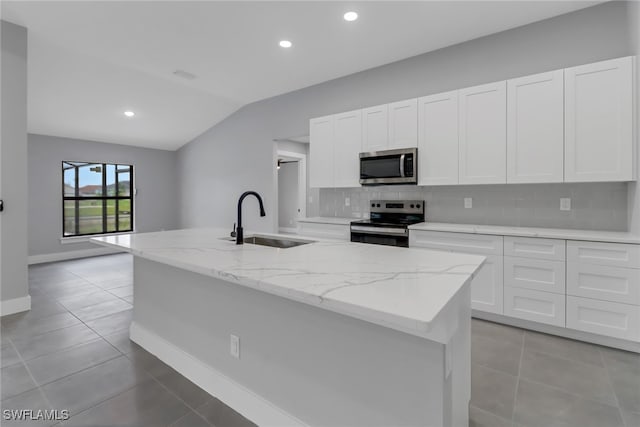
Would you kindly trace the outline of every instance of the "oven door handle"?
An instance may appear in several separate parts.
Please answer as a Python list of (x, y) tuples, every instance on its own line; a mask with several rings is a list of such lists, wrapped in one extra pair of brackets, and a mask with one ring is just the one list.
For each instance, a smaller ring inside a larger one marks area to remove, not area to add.
[(400, 157), (400, 177), (405, 178), (405, 154), (402, 154)]
[(356, 232), (358, 233), (375, 235), (376, 234), (383, 235), (404, 236), (408, 236), (408, 229), (400, 229), (388, 227), (373, 227), (361, 226), (351, 225), (351, 232)]

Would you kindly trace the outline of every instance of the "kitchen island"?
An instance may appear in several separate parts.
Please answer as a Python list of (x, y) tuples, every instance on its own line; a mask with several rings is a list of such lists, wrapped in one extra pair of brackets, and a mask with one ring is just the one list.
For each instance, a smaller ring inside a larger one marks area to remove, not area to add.
[(315, 239), (312, 243), (284, 249), (250, 244), (238, 245), (224, 237), (229, 231), (220, 229), (191, 229), (151, 233), (109, 236), (91, 239), (95, 243), (128, 251), (134, 255), (134, 311), (130, 338), (212, 394), (259, 425), (356, 425), (467, 426), (470, 391), (470, 281), (485, 259), (480, 256)]

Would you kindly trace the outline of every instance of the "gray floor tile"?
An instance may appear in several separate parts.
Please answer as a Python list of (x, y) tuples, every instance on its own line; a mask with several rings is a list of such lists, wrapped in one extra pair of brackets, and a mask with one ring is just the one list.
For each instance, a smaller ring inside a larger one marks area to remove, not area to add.
[(616, 407), (579, 397), (557, 389), (534, 383), (521, 379), (519, 384), (514, 414), (514, 421), (526, 427), (549, 427), (553, 426), (572, 427), (619, 427), (623, 425), (620, 413)]
[(85, 307), (109, 301), (113, 301), (118, 298), (113, 295), (103, 290), (99, 290), (94, 292), (86, 294), (66, 297), (58, 299), (58, 302), (69, 310), (76, 310)]
[(66, 308), (56, 302), (56, 301), (49, 297), (43, 298), (31, 297), (31, 309), (28, 313), (28, 317), (34, 318), (45, 317), (60, 313), (63, 313), (67, 311)]
[(214, 398), (205, 404), (197, 408), (196, 412), (203, 416), (209, 423), (215, 426), (236, 427), (254, 427), (256, 425), (232, 409), (216, 398)]
[(531, 331), (526, 331), (525, 336), (525, 350), (544, 353), (572, 360), (595, 365), (601, 367), (603, 366), (602, 358), (600, 353), (599, 346), (555, 336)]
[(622, 411), (622, 413), (623, 419), (625, 423), (625, 427), (640, 427), (640, 413), (630, 412), (626, 411)]
[(147, 381), (73, 417), (64, 426), (91, 427), (114, 426), (147, 427), (156, 427), (167, 426), (178, 420), (190, 411), (185, 405), (154, 381)]
[(102, 337), (106, 340), (112, 345), (118, 349), (121, 353), (126, 354), (130, 353), (136, 349), (140, 349), (142, 348), (129, 339), (129, 330), (126, 329), (104, 337)]
[(156, 378), (169, 374), (173, 369), (155, 356), (141, 347), (126, 355), (137, 368), (141, 369)]
[(171, 425), (171, 427), (212, 427), (202, 416), (193, 411), (191, 411)]
[(114, 334), (115, 333), (129, 328), (131, 323), (132, 315), (132, 310), (130, 309), (108, 316), (89, 321), (85, 324), (102, 336)]
[(156, 379), (174, 394), (192, 408), (197, 408), (210, 400), (211, 396), (206, 392), (173, 369), (171, 367), (168, 371), (157, 376)]
[(640, 355), (619, 350), (609, 349), (602, 349), (605, 364), (620, 406), (623, 410), (631, 412), (640, 412)]
[[(34, 411), (43, 410), (49, 410), (53, 409), (47, 401), (40, 389), (36, 388), (24, 393), (2, 401), (1, 406), (2, 410), (19, 410), (30, 409)], [(59, 421), (54, 420), (7, 420), (3, 418), (1, 425), (4, 427), (51, 426)]]
[(129, 286), (125, 286), (111, 289), (108, 290), (108, 292), (116, 296), (121, 298), (133, 295), (133, 287), (134, 286), (130, 285)]
[(554, 387), (587, 398), (615, 405), (616, 400), (605, 368), (573, 361), (541, 353), (530, 351), (524, 350), (520, 374), (522, 378)]
[(69, 409), (72, 417), (97, 404), (129, 389), (145, 381), (153, 381), (149, 375), (137, 368), (123, 356), (121, 356), (94, 367), (63, 378), (42, 387), (43, 392), (54, 408)]
[(92, 320), (103, 317), (115, 314), (126, 310), (130, 310), (132, 305), (116, 297), (114, 300), (108, 301), (93, 305), (81, 308), (70, 310), (72, 314), (77, 317), (85, 323)]
[(36, 386), (23, 363), (19, 363), (1, 369), (1, 399), (3, 400), (7, 398), (21, 394), (29, 390), (36, 388)]
[(122, 354), (101, 338), (98, 340), (72, 347), (64, 350), (39, 357), (26, 362), (35, 380), (39, 385), (43, 385), (69, 375), (83, 370), (99, 364), (107, 360), (112, 359)]
[(13, 339), (14, 345), (24, 360), (29, 360), (70, 347), (100, 338), (101, 337), (83, 324), (78, 324), (69, 327), (53, 331), (33, 337), (22, 338), (20, 337)]
[(488, 337), (497, 340), (503, 340), (508, 341), (516, 345), (522, 344), (524, 337), (524, 331), (521, 329), (509, 326), (476, 319), (472, 319), (472, 335), (478, 337)]
[(34, 319), (27, 316), (23, 316), (12, 318), (6, 323), (3, 322), (4, 329), (10, 338), (17, 337), (24, 338), (31, 337), (55, 330), (81, 323), (81, 321), (71, 314), (67, 312)]
[(518, 377), (478, 365), (472, 365), (471, 392), (471, 404), (475, 407), (507, 419), (511, 419), (513, 411), (516, 388)]
[(496, 339), (483, 335), (473, 335), (471, 346), (472, 359), (474, 363), (502, 371), (517, 376), (518, 374), (522, 350), (522, 343), (518, 344), (512, 341), (506, 340)]
[(11, 343), (8, 344), (1, 347), (1, 352), (0, 359), (2, 368), (22, 362), (18, 354)]
[(469, 409), (469, 427), (512, 427), (512, 423), (510, 419), (508, 420), (488, 412), (475, 407), (471, 405)]

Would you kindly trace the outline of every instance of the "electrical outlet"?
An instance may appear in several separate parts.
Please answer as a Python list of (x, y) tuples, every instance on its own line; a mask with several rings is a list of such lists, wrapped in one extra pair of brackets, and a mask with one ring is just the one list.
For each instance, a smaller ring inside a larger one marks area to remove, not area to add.
[(230, 355), (238, 359), (240, 358), (240, 339), (238, 336), (231, 334), (230, 337)]
[(346, 207), (350, 206), (350, 199), (349, 197), (345, 197), (345, 206), (348, 206)]
[(571, 209), (571, 199), (569, 198), (561, 198), (560, 201), (560, 210), (563, 211), (570, 211)]
[(467, 209), (471, 209), (472, 207), (472, 198), (467, 197), (465, 198), (464, 199), (464, 208)]

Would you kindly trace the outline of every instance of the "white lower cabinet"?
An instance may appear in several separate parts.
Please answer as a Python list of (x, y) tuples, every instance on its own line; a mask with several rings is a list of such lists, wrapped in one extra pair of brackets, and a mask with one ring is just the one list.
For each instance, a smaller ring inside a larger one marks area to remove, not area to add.
[(640, 341), (640, 306), (610, 302), (579, 297), (567, 296), (566, 319), (567, 327), (578, 330), (618, 338), (635, 341)]
[(568, 282), (567, 293), (574, 296), (578, 296), (607, 301), (618, 302), (628, 304), (640, 305), (640, 269), (635, 269), (589, 264), (569, 262), (567, 278)]
[(563, 327), (565, 326), (565, 295), (562, 295), (553, 293), (505, 286), (504, 293), (504, 314), (507, 316)]
[(557, 293), (565, 295), (565, 262), (505, 256), (504, 259), (504, 282), (505, 286)]
[(349, 224), (333, 224), (310, 222), (298, 222), (298, 234), (301, 236), (320, 237), (344, 240), (350, 240), (350, 228)]
[(503, 314), (503, 263), (502, 256), (492, 255), (486, 255), (486, 261), (476, 274), (471, 284), (471, 304), (473, 309), (499, 314)]

